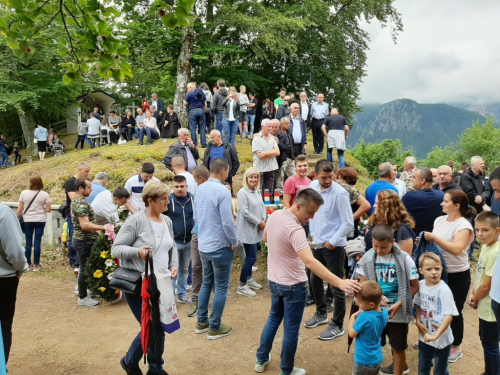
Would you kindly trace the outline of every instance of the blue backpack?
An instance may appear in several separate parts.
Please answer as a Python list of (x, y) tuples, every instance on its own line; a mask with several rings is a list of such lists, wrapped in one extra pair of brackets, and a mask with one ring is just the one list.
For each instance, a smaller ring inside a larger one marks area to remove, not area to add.
[[(418, 262), (421, 255), (426, 252), (430, 252), (435, 254), (439, 256), (441, 260), (443, 268), (441, 278), (446, 284), (448, 283), (447, 268), (445, 260), (442, 254), (442, 250), (435, 242), (425, 240), (424, 231), (422, 231), (419, 236), (419, 242), (416, 248), (413, 252), (412, 257), (418, 269)], [(424, 278), (420, 273), (420, 280)]]

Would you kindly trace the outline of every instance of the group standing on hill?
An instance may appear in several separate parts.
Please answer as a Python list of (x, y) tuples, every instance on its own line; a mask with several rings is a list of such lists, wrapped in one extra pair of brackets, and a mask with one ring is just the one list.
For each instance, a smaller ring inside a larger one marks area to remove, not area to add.
[[(415, 320), (418, 331), (419, 374), (448, 373), (448, 363), (457, 362), (463, 355), (464, 326), (463, 311), (465, 303), (478, 311), (480, 340), (483, 347), (486, 374), (497, 374), (500, 366), (499, 341), (500, 296), (495, 295), (500, 269), (497, 263), (500, 220), (491, 207), (500, 196), (500, 168), (494, 169), (486, 183), (483, 158), (473, 156), (469, 168), (456, 175), (449, 164), (433, 170), (418, 167), (415, 157), (406, 158), (400, 179), (392, 162), (378, 165), (378, 180), (368, 187), (364, 198), (356, 189), (357, 172), (344, 165), (343, 153), (348, 135), (347, 121), (334, 109), (330, 112), (321, 93), (316, 103), (309, 105), (303, 92), (297, 101), (282, 90), (278, 99), (264, 103), (269, 114), (252, 140), (253, 166), (243, 172), (243, 186), (233, 197), (225, 184), (231, 186), (241, 164), (235, 146), (236, 132), (247, 133), (255, 97), (242, 86), (239, 93), (221, 80), (214, 95), (203, 85), (190, 84), (185, 103), (189, 110), (190, 129), (169, 127), (169, 134), (178, 136), (161, 162), (173, 173), (173, 183), (165, 184), (155, 177), (156, 166), (147, 162), (113, 193), (107, 189), (108, 173), (100, 172), (90, 181), (90, 164), (79, 163), (76, 174), (65, 182), (66, 203), (64, 211), (69, 233), (69, 263), (78, 279), (74, 292), (78, 295), (77, 306), (90, 307), (100, 304), (87, 288), (84, 270), (94, 242), (106, 223), (117, 221), (122, 205), (129, 213), (111, 248), (112, 255), (124, 261), (122, 266), (142, 272), (149, 253), (153, 258), (154, 267), (172, 279), (177, 304), (189, 305), (187, 317), (197, 317), (192, 329), (213, 341), (230, 335), (236, 327), (230, 326), (223, 316), (229, 292), (243, 298), (255, 298), (265, 287), (256, 280), (254, 268), (260, 245), (267, 243), (267, 277), (271, 306), (256, 352), (255, 372), (263, 373), (272, 361), (270, 354), (278, 328), (283, 324), (284, 332), (280, 360), (280, 375), (303, 375), (307, 370), (294, 366), (302, 321), (307, 305), (316, 306), (304, 324), (307, 334), (322, 324), (326, 328), (316, 336), (322, 341), (332, 341), (347, 334), (355, 340), (353, 374), (404, 374), (410, 371), (406, 360), (409, 325)], [(31, 177), (29, 190), (22, 191), (18, 213), (24, 219), (23, 228), (27, 236), (26, 247), (21, 246), (21, 228), (11, 210), (0, 203), (0, 316), (8, 359), (18, 279), (27, 270), (40, 271), (40, 244), (47, 212), (52, 208), (40, 177)], [(154, 94), (151, 102), (145, 100), (136, 119), (130, 111), (121, 123), (120, 135), (130, 141), (138, 131), (139, 142), (150, 142), (164, 132), (160, 128), (173, 123), (173, 112), (166, 121), (163, 101)], [(163, 374), (164, 334), (150, 339), (148, 374)], [(141, 333), (135, 336), (120, 365), (127, 374), (140, 374)], [(318, 160), (310, 179), (305, 151), (308, 124), (312, 125), (315, 152), (322, 152), (326, 135), (328, 160)], [(261, 195), (282, 190), (284, 208), (269, 215)], [(93, 112), (90, 123), (82, 127), (77, 143), (97, 145)], [(136, 321), (142, 321), (142, 298), (136, 294), (126, 294), (126, 301)], [(230, 282), (235, 250), (241, 249), (242, 264), (238, 286), (231, 289)], [(469, 263), (475, 260), (472, 252), (477, 241), (482, 245), (473, 282)], [(216, 129), (210, 129), (208, 145), (204, 136), (207, 126), (207, 110), (215, 112)], [(387, 341), (391, 348), (391, 364), (382, 368), (382, 347)], [(354, 296), (348, 326), (344, 326), (348, 295)], [(362, 241), (357, 222), (370, 212)], [(205, 150), (203, 164), (199, 163), (198, 141)], [(336, 147), (341, 170), (333, 162), (332, 149)], [(109, 123), (107, 137), (116, 130), (116, 119)], [(37, 129), (38, 142), (44, 143), (44, 131)], [(333, 318), (329, 317), (329, 299), (333, 300)], [(31, 261), (32, 242), (35, 256)], [(324, 281), (330, 286), (325, 293)]]

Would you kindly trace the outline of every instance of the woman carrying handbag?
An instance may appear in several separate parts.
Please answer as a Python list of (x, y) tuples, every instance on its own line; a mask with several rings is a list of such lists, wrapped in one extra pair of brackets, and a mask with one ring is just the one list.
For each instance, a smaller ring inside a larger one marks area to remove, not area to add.
[[(178, 265), (178, 257), (174, 239), (173, 228), (171, 220), (163, 214), (167, 209), (170, 188), (162, 182), (150, 181), (144, 188), (142, 195), (146, 208), (129, 217), (120, 230), (111, 249), (112, 255), (123, 260), (123, 267), (144, 272), (144, 261), (147, 257), (148, 251), (153, 253), (154, 270), (173, 278), (177, 275)], [(139, 363), (143, 355), (141, 343), (141, 333), (139, 332), (133, 341), (127, 353), (120, 361), (122, 368), (128, 373), (139, 373)], [(148, 354), (149, 374), (167, 374), (158, 363), (164, 363), (161, 359), (164, 349), (164, 332), (159, 339), (153, 341), (153, 331), (150, 331), (150, 343), (157, 342), (157, 347), (149, 346)], [(124, 295), (135, 318), (141, 324), (142, 300), (140, 295), (128, 293)]]
[[(40, 261), (41, 249), (41, 242), (46, 222), (46, 213), (51, 211), (51, 206), (49, 194), (43, 190), (44, 186), (40, 176), (33, 176), (29, 178), (29, 190), (22, 190), (19, 200), (19, 205), (17, 211), (17, 215), (23, 223), (21, 228), (25, 233), (26, 240), (25, 255), (29, 266), (29, 270), (36, 272), (40, 271), (41, 267)], [(34, 236), (34, 265), (31, 261), (33, 243)]]

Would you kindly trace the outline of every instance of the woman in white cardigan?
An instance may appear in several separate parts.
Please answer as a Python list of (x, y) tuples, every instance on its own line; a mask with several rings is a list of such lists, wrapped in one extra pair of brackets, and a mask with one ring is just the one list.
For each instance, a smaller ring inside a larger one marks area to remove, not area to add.
[(159, 139), (160, 135), (159, 128), (158, 130), (156, 118), (154, 118), (148, 109), (146, 112), (146, 118), (144, 121), (144, 127), (141, 128), (138, 139), (139, 139), (138, 145), (143, 145), (143, 139), (146, 134), (147, 137), (147, 146), (151, 144), (151, 139)]

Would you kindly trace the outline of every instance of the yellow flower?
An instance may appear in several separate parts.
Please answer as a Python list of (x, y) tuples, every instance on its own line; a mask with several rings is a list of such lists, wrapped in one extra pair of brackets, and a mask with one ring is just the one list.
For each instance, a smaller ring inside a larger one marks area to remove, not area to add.
[(100, 256), (102, 258), (106, 259), (108, 256), (108, 251), (101, 251)]
[(103, 272), (100, 270), (96, 270), (93, 275), (96, 278), (101, 278), (103, 276)]
[(98, 290), (102, 292), (103, 292), (107, 289), (104, 287), (99, 287)]

